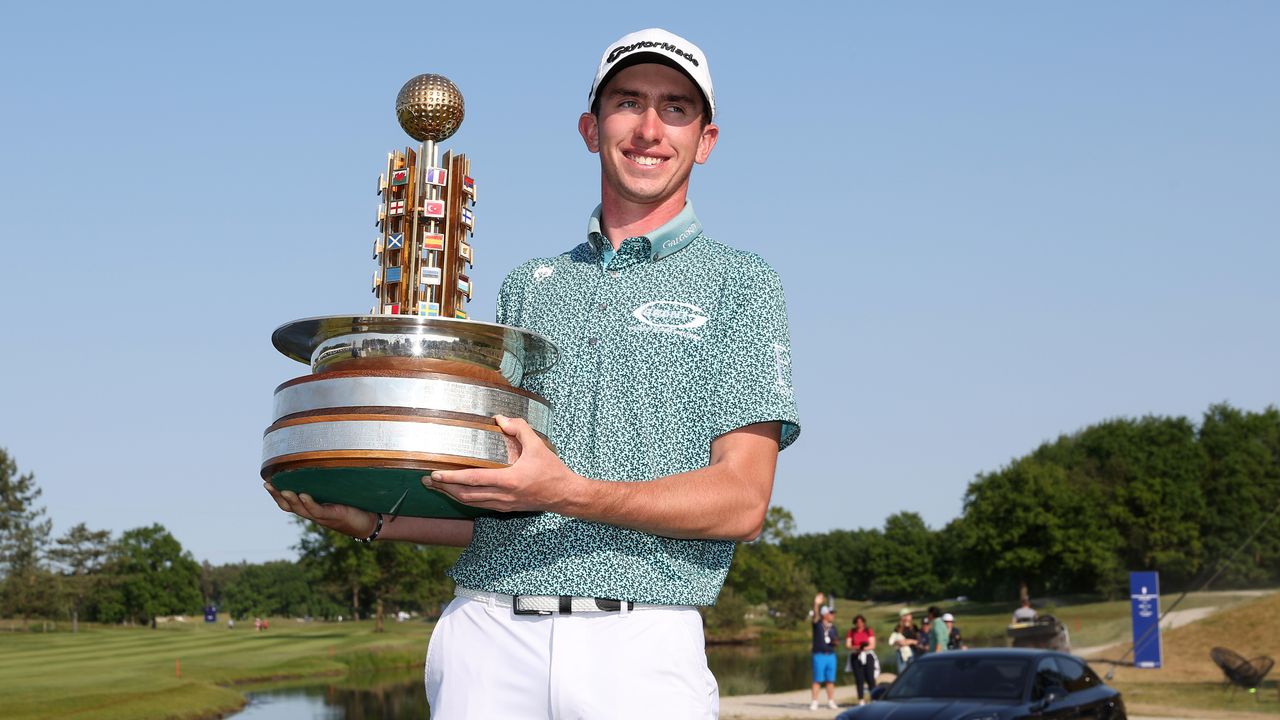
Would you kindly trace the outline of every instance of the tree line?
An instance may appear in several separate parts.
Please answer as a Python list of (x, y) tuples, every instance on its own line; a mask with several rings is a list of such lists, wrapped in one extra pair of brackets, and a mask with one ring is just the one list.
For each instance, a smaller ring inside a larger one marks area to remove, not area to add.
[(964, 595), (975, 599), (1016, 598), (1022, 589), (1037, 595), (1090, 594), (1117, 597), (1127, 592), (1127, 573), (1136, 570), (1159, 570), (1164, 591), (1197, 588), (1212, 578), (1219, 589), (1280, 585), (1280, 413), (1273, 405), (1260, 413), (1244, 411), (1218, 403), (1207, 410), (1198, 425), (1185, 417), (1150, 417), (1107, 420), (1050, 441), (995, 471), (978, 474), (965, 490), (962, 514), (940, 529), (929, 529), (917, 514), (905, 511), (888, 517), (882, 529), (838, 530), (783, 539), (781, 548), (796, 555), (817, 586), (845, 597), (891, 600), (922, 599)]
[(52, 523), (40, 501), (41, 491), (32, 473), (19, 474), (16, 461), (0, 448), (0, 617), (26, 621), (34, 618), (60, 620), (145, 625), (167, 616), (199, 616), (205, 607), (213, 606), (235, 618), (278, 616), (332, 618), (375, 617), (380, 624), (385, 611), (433, 614), (452, 594), (452, 584), (443, 574), (460, 551), (393, 543), (365, 545), (306, 522), (299, 545), (300, 559), (217, 565), (198, 563), (171, 533), (160, 524), (126, 530), (118, 535), (78, 524), (59, 537), (52, 537)]
[[(704, 613), (711, 629), (734, 630), (749, 613), (763, 610), (779, 626), (795, 625), (804, 618), (816, 587), (846, 598), (909, 602), (963, 594), (975, 599), (1016, 598), (1021, 590), (1042, 596), (1082, 593), (1115, 597), (1125, 592), (1129, 570), (1158, 570), (1166, 591), (1198, 586), (1212, 575), (1218, 588), (1280, 585), (1280, 411), (1247, 412), (1220, 403), (1209, 408), (1198, 425), (1183, 416), (1108, 420), (1060, 437), (994, 471), (978, 474), (966, 487), (961, 515), (935, 531), (916, 512), (893, 513), (880, 528), (796, 534), (793, 516), (784, 508), (771, 508), (760, 540), (740, 546), (718, 603)], [(394, 543), (362, 544), (309, 523), (302, 523), (299, 560), (219, 565), (197, 562), (162, 525), (136, 528), (117, 535), (80, 524), (54, 539), (33, 474), (19, 474), (16, 462), (0, 449), (0, 617), (47, 618), (145, 624), (163, 615), (195, 614), (210, 604), (237, 616), (377, 617), (403, 610), (434, 616), (454, 591), (444, 574), (459, 550)]]

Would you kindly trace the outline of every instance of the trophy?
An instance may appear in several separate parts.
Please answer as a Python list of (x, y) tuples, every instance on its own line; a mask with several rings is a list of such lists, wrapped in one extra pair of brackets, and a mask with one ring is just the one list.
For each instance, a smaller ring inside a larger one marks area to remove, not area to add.
[(386, 514), (425, 517), (473, 517), (489, 513), (422, 487), (421, 477), (435, 469), (496, 468), (508, 465), (508, 441), (492, 416), (522, 417), (546, 441), (552, 411), (546, 399), (518, 388), (524, 376), (547, 370), (558, 358), (558, 349), (541, 335), (511, 327), (468, 320), (465, 305), (474, 291), (467, 271), (473, 264), (476, 188), (467, 157), (447, 152), (439, 160), (437, 144), (455, 133), (464, 116), (463, 96), (443, 75), (423, 74), (408, 80), (396, 98), (396, 115), (402, 127), (420, 146), (389, 153), (385, 173), (379, 176), (373, 287), (378, 302), (368, 315), (315, 317), (282, 324), (272, 335), (273, 344), (282, 354), (310, 366), (312, 373), (283, 382), (275, 391), (272, 423), (264, 433), (261, 475), (278, 489), (306, 493), (323, 503), (340, 503)]

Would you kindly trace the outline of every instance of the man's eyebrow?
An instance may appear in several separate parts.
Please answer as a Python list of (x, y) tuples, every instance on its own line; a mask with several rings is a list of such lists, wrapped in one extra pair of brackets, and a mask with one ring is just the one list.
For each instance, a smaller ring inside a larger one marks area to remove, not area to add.
[(682, 94), (671, 93), (662, 96), (663, 101), (679, 103), (687, 105), (692, 105), (696, 102), (694, 97)]
[[(608, 96), (613, 97), (641, 98), (645, 95), (640, 91), (624, 87), (615, 87), (609, 89)], [(661, 96), (661, 101), (666, 102), (674, 102), (692, 106), (697, 102), (695, 98), (688, 95), (677, 93), (669, 93)]]

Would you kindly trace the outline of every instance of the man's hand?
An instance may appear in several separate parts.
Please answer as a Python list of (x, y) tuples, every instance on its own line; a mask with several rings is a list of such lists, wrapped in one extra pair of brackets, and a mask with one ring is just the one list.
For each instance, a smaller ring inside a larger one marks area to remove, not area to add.
[(376, 525), (376, 517), (374, 513), (339, 504), (321, 504), (305, 493), (299, 495), (291, 491), (278, 491), (270, 482), (265, 482), (264, 487), (282, 511), (291, 512), (325, 527), (356, 538), (366, 538), (372, 533)]
[(581, 478), (570, 470), (546, 445), (542, 438), (523, 419), (500, 416), (494, 418), (508, 439), (511, 466), (505, 468), (437, 471), (421, 479), (425, 487), (442, 492), (457, 501), (471, 506), (503, 512), (551, 510), (567, 491), (568, 486), (573, 480)]

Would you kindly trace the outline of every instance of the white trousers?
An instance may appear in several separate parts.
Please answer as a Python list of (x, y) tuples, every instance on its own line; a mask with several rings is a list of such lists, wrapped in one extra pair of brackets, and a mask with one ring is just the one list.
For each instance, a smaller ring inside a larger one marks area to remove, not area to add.
[(627, 612), (596, 612), (567, 615), (515, 615), (511, 609), (460, 597), (449, 603), (430, 638), (425, 667), (425, 682), (432, 720), (631, 720), (716, 720), (719, 711), (718, 686), (707, 666), (701, 618), (696, 609), (686, 606), (638, 609)]

